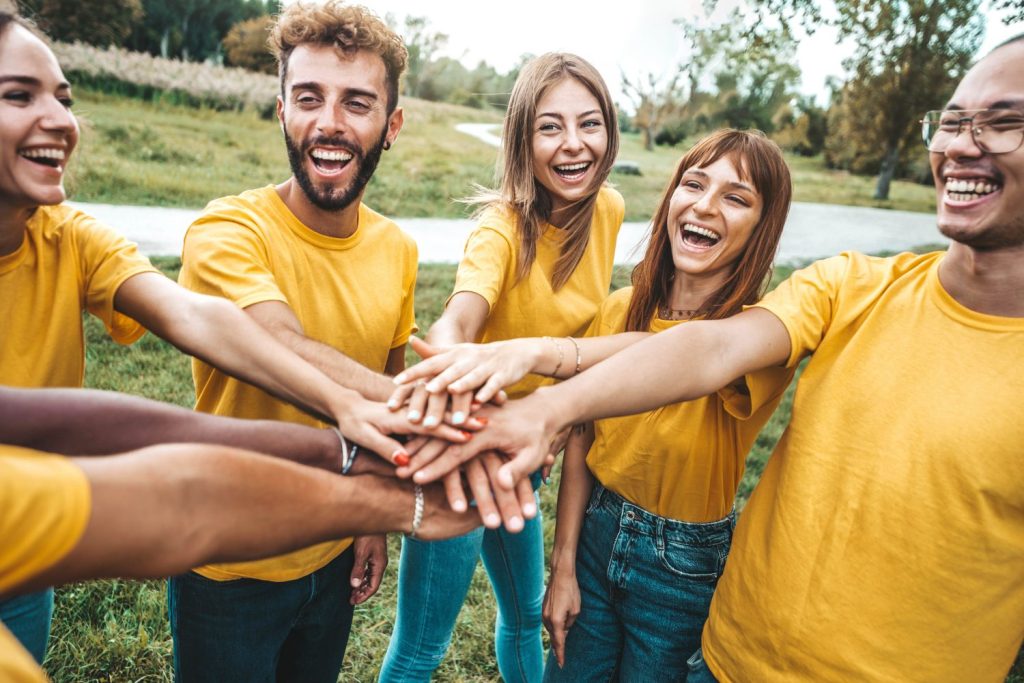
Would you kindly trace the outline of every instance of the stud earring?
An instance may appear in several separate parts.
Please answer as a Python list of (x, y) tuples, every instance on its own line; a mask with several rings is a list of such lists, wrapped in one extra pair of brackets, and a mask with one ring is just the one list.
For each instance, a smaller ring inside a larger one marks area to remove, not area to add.
[(390, 150), (391, 146), (391, 141), (385, 140), (383, 144), (383, 149), (386, 151)]

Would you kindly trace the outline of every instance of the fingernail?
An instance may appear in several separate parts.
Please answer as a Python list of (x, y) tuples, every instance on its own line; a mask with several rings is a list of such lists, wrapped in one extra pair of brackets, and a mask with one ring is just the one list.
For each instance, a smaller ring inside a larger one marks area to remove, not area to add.
[(401, 450), (396, 450), (392, 455), (393, 462), (397, 465), (403, 467), (409, 464), (410, 459), (408, 454)]
[(397, 400), (393, 399), (389, 399), (386, 404), (389, 409), (393, 409), (397, 407), (399, 405)]
[(413, 478), (414, 482), (421, 484), (427, 483), (426, 480), (426, 474), (422, 471), (418, 471), (413, 474)]
[(431, 427), (435, 426), (440, 422), (436, 416), (428, 416), (423, 422), (424, 427)]
[(534, 517), (537, 511), (535, 503), (527, 503), (523, 505), (523, 512), (525, 517), (530, 518)]
[(483, 404), (477, 401), (473, 401), (471, 404), (471, 411), (475, 412), (481, 408)]
[(473, 418), (480, 427), (486, 426), (489, 423), (489, 419), (485, 417), (476, 417), (477, 418)]
[(452, 422), (455, 426), (461, 424), (466, 421), (466, 414), (461, 411), (456, 411), (452, 416)]
[(460, 433), (467, 441), (471, 439), (474, 433), (461, 430), (460, 429)]
[(404, 384), (406, 380), (406, 376), (404, 373), (400, 373), (393, 378), (393, 383), (397, 385)]
[(408, 412), (407, 418), (409, 421), (414, 422), (418, 421), (420, 419), (421, 415), (419, 411), (412, 410)]
[(496, 513), (491, 513), (486, 516), (484, 521), (486, 526), (493, 528), (499, 526), (501, 521), (500, 516)]
[(452, 508), (453, 510), (461, 513), (466, 511), (467, 507), (465, 500), (457, 500), (453, 503)]
[(357, 588), (361, 585), (361, 581), (358, 579), (355, 578), (351, 579), (350, 583), (352, 587)]
[(508, 521), (506, 525), (509, 531), (516, 532), (521, 531), (523, 527), (523, 519), (518, 516), (512, 516)]
[(435, 393), (439, 392), (440, 388), (438, 384), (434, 382), (429, 382), (431, 383), (426, 384), (425, 388), (428, 393)]

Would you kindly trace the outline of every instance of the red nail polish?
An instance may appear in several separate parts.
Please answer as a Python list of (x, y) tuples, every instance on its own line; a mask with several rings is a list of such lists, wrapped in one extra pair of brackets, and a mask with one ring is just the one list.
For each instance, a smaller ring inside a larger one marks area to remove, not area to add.
[(404, 467), (408, 465), (410, 461), (409, 455), (399, 451), (394, 454), (393, 458), (394, 462), (397, 466)]
[(467, 441), (471, 439), (473, 435), (471, 432), (464, 431), (460, 430), (460, 432), (462, 435)]
[(482, 426), (486, 426), (489, 422), (489, 419), (485, 417), (475, 417), (477, 418), (473, 418)]

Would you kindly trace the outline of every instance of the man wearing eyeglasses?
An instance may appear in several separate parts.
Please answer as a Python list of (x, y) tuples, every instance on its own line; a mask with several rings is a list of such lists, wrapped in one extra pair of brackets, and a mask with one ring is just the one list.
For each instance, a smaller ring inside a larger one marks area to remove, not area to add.
[(937, 187), (939, 230), (953, 241), (947, 252), (875, 258), (848, 252), (797, 272), (755, 306), (730, 319), (692, 322), (645, 339), (576, 377), (485, 414), (491, 423), (470, 445), (454, 449), (417, 475), (423, 480), (480, 449), (497, 448), (515, 456), (496, 477), (506, 487), (541, 464), (549, 438), (568, 424), (647, 410), (715, 392), (735, 378), (769, 366), (794, 366), (809, 357), (797, 389), (790, 424), (741, 516), (726, 569), (718, 585), (699, 651), (691, 657), (689, 681), (1003, 681), (1024, 638), (1024, 249), (1024, 43), (1022, 35), (991, 52), (965, 76), (945, 110), (927, 115), (923, 128)]

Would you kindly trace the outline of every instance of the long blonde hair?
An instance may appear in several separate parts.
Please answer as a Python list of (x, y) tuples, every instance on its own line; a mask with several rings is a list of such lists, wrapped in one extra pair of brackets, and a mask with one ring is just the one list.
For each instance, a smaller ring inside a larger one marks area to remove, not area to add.
[(538, 241), (551, 214), (552, 202), (548, 192), (535, 178), (533, 170), (533, 130), (538, 102), (549, 88), (567, 78), (574, 79), (584, 86), (598, 101), (607, 131), (608, 143), (605, 155), (600, 161), (587, 196), (573, 204), (563, 227), (567, 234), (552, 274), (552, 287), (556, 291), (565, 284), (576, 268), (587, 246), (598, 191), (609, 175), (618, 151), (619, 139), (616, 111), (606, 84), (596, 69), (581, 57), (567, 53), (547, 53), (529, 62), (521, 71), (513, 88), (503, 126), (501, 151), (497, 173), (497, 190), (480, 189), (476, 195), (464, 201), (481, 207), (474, 213), (477, 218), (489, 208), (502, 208), (512, 211), (516, 216), (520, 250), (516, 270), (516, 283), (528, 276), (536, 257)]

